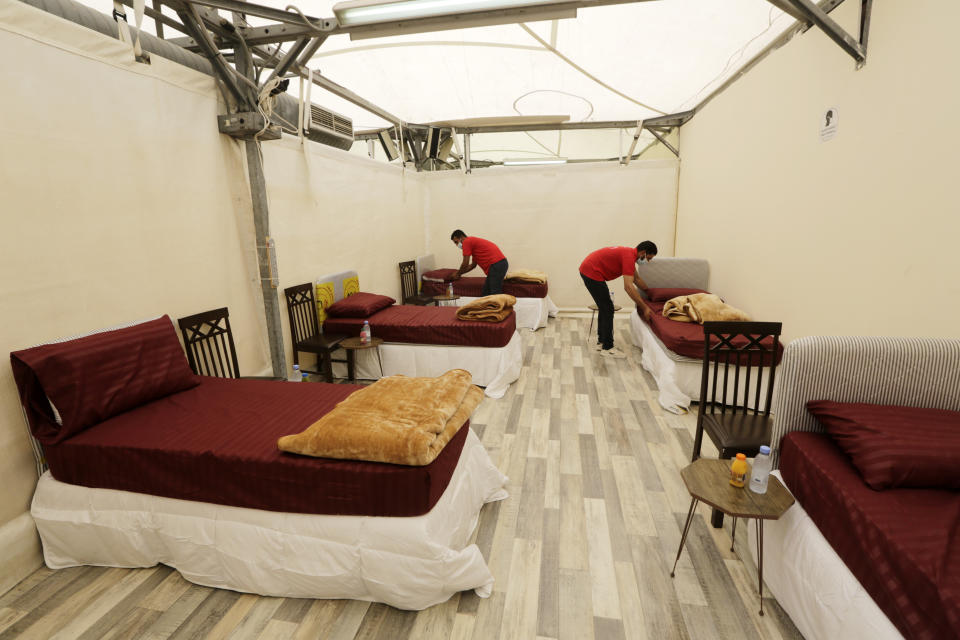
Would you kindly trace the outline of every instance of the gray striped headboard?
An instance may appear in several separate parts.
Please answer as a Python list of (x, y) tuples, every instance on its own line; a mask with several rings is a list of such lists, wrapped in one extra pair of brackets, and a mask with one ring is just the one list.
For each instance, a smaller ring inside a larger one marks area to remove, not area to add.
[(696, 288), (708, 290), (709, 276), (709, 264), (707, 260), (698, 258), (656, 257), (651, 261), (641, 266), (636, 267), (635, 271), (649, 287), (672, 288)]
[(805, 408), (808, 400), (828, 400), (960, 410), (960, 339), (892, 337), (844, 337), (812, 336), (795, 340), (787, 346), (778, 370), (772, 411), (774, 415), (772, 442), (775, 467), (778, 463), (780, 440), (790, 431), (822, 432), (823, 428)]

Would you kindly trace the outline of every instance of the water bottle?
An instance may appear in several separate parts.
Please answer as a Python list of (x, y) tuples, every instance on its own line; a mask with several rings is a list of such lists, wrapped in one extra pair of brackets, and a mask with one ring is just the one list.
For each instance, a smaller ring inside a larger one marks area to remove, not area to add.
[(306, 372), (302, 372), (301, 382), (308, 382), (308, 375), (310, 375)]
[(364, 321), (364, 323), (360, 333), (360, 340), (362, 344), (366, 344), (370, 342), (371, 334), (370, 326), (368, 321)]
[(615, 304), (614, 292), (615, 291), (611, 290), (608, 292), (610, 293), (611, 303), (614, 304)]
[(289, 380), (289, 381), (294, 382), (301, 382), (301, 373), (300, 368), (298, 364), (293, 364), (293, 373)]
[(754, 493), (761, 494), (766, 493), (768, 484), (769, 475), (771, 468), (770, 448), (764, 445), (760, 447), (759, 453), (754, 460), (753, 467), (753, 472), (749, 484), (750, 488)]
[(449, 282), (447, 292), (448, 297), (453, 297), (454, 293), (453, 288), (453, 284)]

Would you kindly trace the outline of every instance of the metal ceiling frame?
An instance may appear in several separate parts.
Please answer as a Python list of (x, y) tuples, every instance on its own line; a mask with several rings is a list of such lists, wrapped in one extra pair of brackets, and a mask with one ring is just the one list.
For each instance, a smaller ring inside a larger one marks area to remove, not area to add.
[(816, 26), (847, 53), (853, 57), (857, 64), (857, 69), (862, 68), (866, 62), (867, 48), (869, 29), (873, 0), (860, 0), (860, 22), (858, 35), (856, 39), (845, 30), (827, 14), (844, 0), (831, 0), (820, 6), (811, 0), (767, 0), (772, 4), (793, 17), (803, 24)]

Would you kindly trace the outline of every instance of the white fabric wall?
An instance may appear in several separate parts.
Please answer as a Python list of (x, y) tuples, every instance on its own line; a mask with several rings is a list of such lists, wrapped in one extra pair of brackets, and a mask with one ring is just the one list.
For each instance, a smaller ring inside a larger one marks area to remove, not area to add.
[[(712, 288), (761, 320), (782, 320), (787, 338), (817, 334), (958, 336), (960, 254), (956, 248), (960, 230), (956, 190), (956, 151), (960, 144), (956, 115), (960, 109), (960, 84), (956, 80), (956, 47), (953, 27), (960, 18), (960, 4), (947, 0), (926, 0), (912, 3), (874, 2), (866, 67), (855, 72), (853, 59), (815, 28), (767, 57), (684, 126), (679, 203), (678, 254), (710, 259)], [(819, 118), (831, 106), (840, 110), (837, 138), (821, 143), (818, 133)], [(831, 14), (852, 34), (858, 31), (859, 2), (846, 2)]]
[[(17, 2), (0, 2), (0, 71), (5, 98), (0, 107), (0, 180), (5, 234), (0, 235), (0, 351), (4, 353), (58, 337), (167, 313), (174, 318), (221, 306), (229, 306), (242, 374), (256, 375), (269, 368), (257, 278), (249, 188), (242, 147), (217, 131), (218, 93), (211, 78), (154, 56), (151, 66), (135, 64), (128, 48), (119, 42)], [(424, 243), (418, 176), (312, 144), (309, 181), (304, 153), (295, 139), (263, 143), (273, 232), (277, 241), (281, 288), (310, 280), (327, 271), (358, 268), (363, 286), (394, 295), (400, 290), (397, 262), (422, 254)], [(0, 594), (40, 564), (39, 544), (28, 510), (37, 478), (12, 375), (9, 367), (0, 367), (0, 546)]]
[[(451, 231), (461, 227), (466, 233), (492, 240), (500, 247), (513, 267), (539, 269), (548, 273), (551, 299), (560, 307), (582, 309), (592, 301), (578, 274), (579, 264), (592, 250), (611, 245), (634, 246), (644, 239), (654, 240), (663, 256), (673, 255), (678, 164), (676, 160), (637, 161), (626, 167), (610, 164), (591, 164), (477, 169), (470, 175), (449, 171), (426, 175), (425, 215), (430, 249), (436, 256), (437, 267), (458, 267), (463, 257), (450, 240)], [(619, 285), (615, 289), (617, 303), (626, 304), (627, 296)], [(483, 275), (479, 268), (469, 275)]]

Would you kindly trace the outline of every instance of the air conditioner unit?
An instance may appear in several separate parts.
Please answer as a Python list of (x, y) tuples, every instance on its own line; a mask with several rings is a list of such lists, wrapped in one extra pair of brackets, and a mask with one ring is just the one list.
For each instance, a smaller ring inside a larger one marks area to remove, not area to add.
[[(352, 119), (312, 103), (310, 103), (310, 122), (309, 129), (305, 134), (308, 139), (323, 144), (345, 150), (349, 150), (353, 144), (354, 140)], [(273, 122), (282, 125), (286, 131), (296, 127), (299, 116), (299, 104), (296, 99), (283, 93), (275, 108), (275, 115)]]

